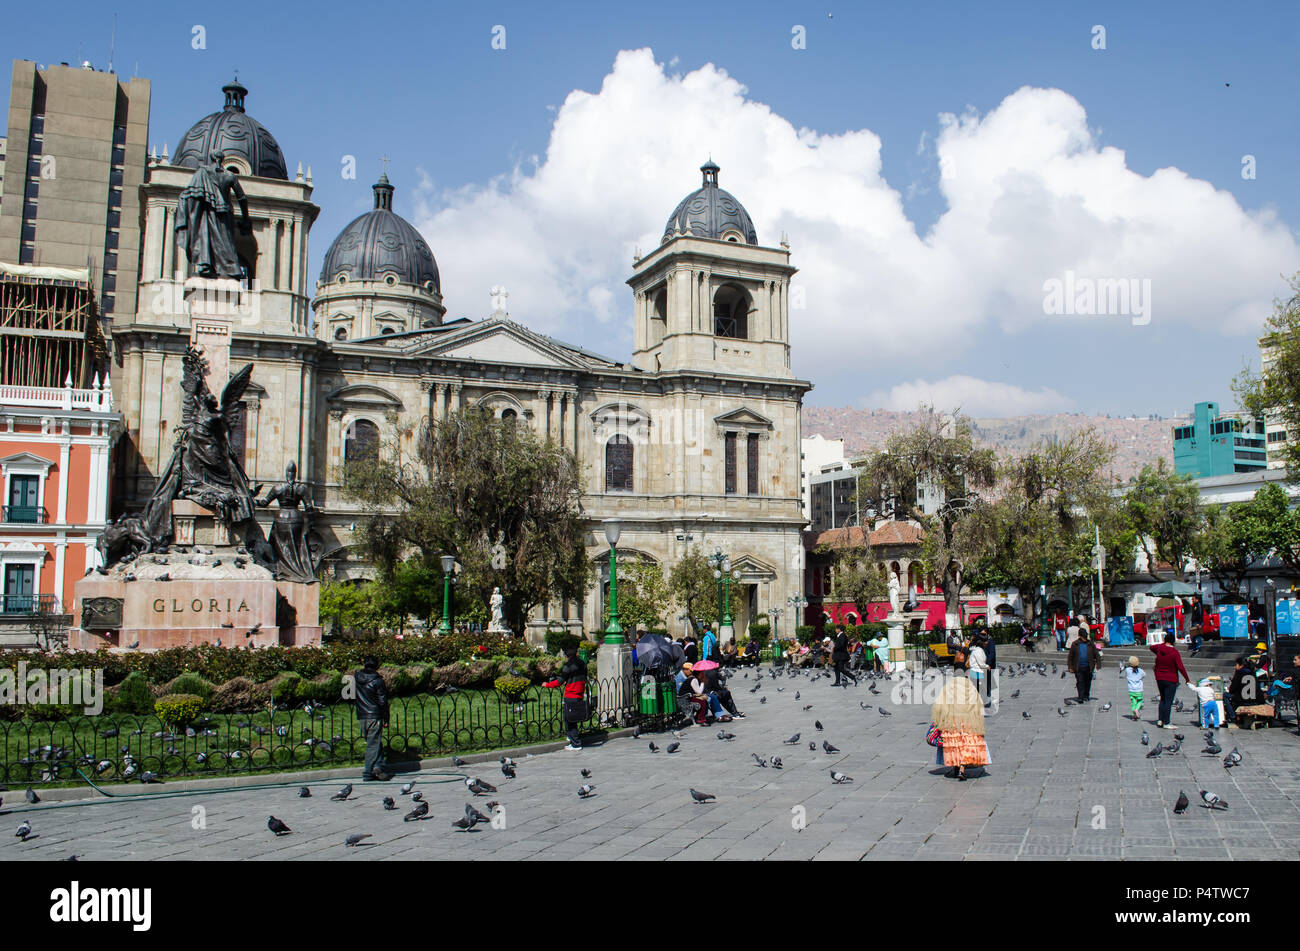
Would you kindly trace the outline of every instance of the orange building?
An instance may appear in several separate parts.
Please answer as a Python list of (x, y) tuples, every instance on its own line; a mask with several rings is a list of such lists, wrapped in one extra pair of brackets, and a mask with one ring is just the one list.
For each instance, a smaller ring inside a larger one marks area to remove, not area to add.
[(74, 583), (97, 563), (96, 543), (108, 514), (111, 454), (122, 427), (120, 415), (113, 411), (111, 390), (98, 371), (106, 368), (94, 300), (86, 271), (0, 264), (0, 493), (0, 645), (28, 645), (48, 637), (72, 611)]

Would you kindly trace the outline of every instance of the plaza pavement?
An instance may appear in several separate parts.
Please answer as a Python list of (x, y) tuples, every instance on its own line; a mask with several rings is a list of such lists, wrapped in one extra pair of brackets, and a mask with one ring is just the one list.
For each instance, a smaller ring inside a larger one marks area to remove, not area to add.
[[(0, 860), (55, 860), (74, 853), (84, 860), (495, 859), (842, 859), (1295, 859), (1300, 849), (1300, 740), (1291, 729), (1219, 732), (1225, 751), (1238, 745), (1245, 761), (1232, 771), (1200, 752), (1204, 744), (1190, 713), (1175, 718), (1186, 739), (1182, 752), (1148, 759), (1138, 736), (1147, 728), (1153, 745), (1174, 735), (1154, 728), (1155, 697), (1149, 681), (1143, 723), (1130, 722), (1123, 678), (1109, 661), (1094, 683), (1095, 703), (1056, 710), (1073, 693), (1073, 678), (1050, 672), (1047, 677), (1031, 674), (1001, 679), (1002, 709), (987, 718), (992, 763), (985, 776), (963, 782), (947, 779), (924, 740), (930, 705), (894, 702), (891, 683), (836, 689), (824, 678), (762, 676), (763, 689), (751, 695), (755, 671), (732, 677), (733, 692), (746, 718), (721, 727), (737, 736), (731, 743), (715, 738), (720, 726), (684, 728), (678, 753), (650, 753), (649, 740), (666, 749), (673, 735), (614, 736), (598, 747), (516, 757), (519, 778), (504, 778), (494, 758), (466, 769), (433, 769), (386, 784), (355, 782), (354, 799), (339, 804), (328, 799), (346, 780), (313, 780), (311, 799), (297, 798), (297, 784), (225, 791), (203, 789), (157, 799), (91, 799), (26, 807), (19, 789), (5, 794)], [(458, 832), (450, 826), (471, 799), (485, 813), (489, 799), (502, 803), (504, 827)], [(428, 820), (402, 822), (411, 802), (397, 788), (412, 777), (431, 806)], [(497, 786), (499, 793), (474, 799), (461, 781), (467, 772)], [(1199, 805), (1203, 787), (1230, 803), (1228, 811), (1212, 813)], [(596, 795), (582, 801), (577, 794), (581, 768), (591, 768)], [(287, 823), (294, 833), (277, 839), (265, 828), (270, 813)], [(35, 835), (24, 844), (11, 835), (21, 819), (31, 819)], [(783, 758), (782, 770), (756, 767), (750, 753)], [(1171, 813), (1180, 789), (1193, 801), (1185, 816)], [(692, 788), (717, 795), (717, 801), (697, 806), (687, 791)], [(343, 839), (352, 833), (372, 833), (365, 845), (347, 849)], [(853, 777), (853, 783), (832, 784), (831, 768)], [(393, 795), (400, 811), (382, 811), (381, 796)], [(820, 749), (823, 738), (842, 750), (830, 756)], [(798, 730), (803, 735), (797, 747), (780, 742)], [(807, 824), (795, 829), (798, 808)], [(1192, 693), (1179, 688), (1190, 710)]]

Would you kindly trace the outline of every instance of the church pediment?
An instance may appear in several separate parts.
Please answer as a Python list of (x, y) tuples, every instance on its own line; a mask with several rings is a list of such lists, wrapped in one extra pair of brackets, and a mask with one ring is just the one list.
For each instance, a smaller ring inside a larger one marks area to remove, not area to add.
[(407, 339), (403, 348), (406, 355), (495, 363), (567, 369), (588, 369), (596, 366), (607, 367), (615, 364), (535, 333), (512, 321), (502, 318), (492, 318), (449, 333), (445, 331), (420, 334)]
[(740, 408), (714, 417), (715, 424), (721, 429), (737, 429), (754, 431), (771, 430), (774, 424), (770, 419), (746, 407)]
[(773, 580), (777, 576), (775, 567), (761, 560), (749, 555), (742, 555), (732, 559), (733, 570), (739, 570), (742, 580), (753, 582), (760, 580)]
[(369, 384), (353, 384), (337, 388), (328, 394), (327, 401), (332, 404), (363, 408), (400, 411), (403, 407), (402, 401), (383, 388)]

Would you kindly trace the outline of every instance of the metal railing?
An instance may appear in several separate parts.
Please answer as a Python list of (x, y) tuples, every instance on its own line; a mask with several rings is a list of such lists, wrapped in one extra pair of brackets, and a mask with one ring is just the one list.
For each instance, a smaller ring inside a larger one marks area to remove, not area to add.
[(0, 596), (0, 613), (14, 615), (56, 614), (61, 613), (60, 601), (57, 595), (51, 594), (39, 594), (17, 595), (4, 594)]
[(1, 510), (4, 523), (35, 524), (48, 524), (48, 514), (45, 508), (36, 506), (26, 506), (4, 505)]
[[(324, 706), (298, 704), (290, 709), (266, 709), (257, 713), (204, 713), (186, 727), (165, 723), (158, 715), (106, 714), (90, 716), (49, 708), (28, 711), (45, 718), (0, 719), (0, 784), (13, 785), (82, 781), (77, 773), (94, 782), (138, 781), (147, 771), (162, 777), (199, 777), (358, 764), (364, 760), (365, 739), (350, 702)], [(393, 699), (383, 736), (389, 762), (397, 763), (459, 752), (498, 749), (564, 739), (563, 691), (533, 686), (517, 699), (508, 699), (495, 690), (466, 690)], [(584, 731), (637, 724), (662, 728), (662, 717), (641, 714), (633, 681), (591, 681), (591, 716), (579, 728)], [(22, 706), (6, 708), (22, 715)]]

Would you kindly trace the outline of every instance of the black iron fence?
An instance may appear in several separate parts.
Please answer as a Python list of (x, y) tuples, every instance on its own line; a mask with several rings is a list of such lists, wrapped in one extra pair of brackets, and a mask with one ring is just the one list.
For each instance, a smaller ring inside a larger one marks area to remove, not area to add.
[[(164, 722), (158, 715), (104, 714), (93, 716), (47, 712), (43, 719), (0, 720), (0, 783), (11, 787), (47, 783), (140, 781), (150, 772), (160, 778), (217, 776), (354, 764), (364, 760), (365, 740), (350, 703), (268, 709), (256, 713), (202, 714), (184, 726)], [(560, 689), (530, 687), (519, 697), (507, 697), (495, 690), (466, 690), (393, 699), (383, 738), (391, 763), (456, 753), (504, 748), (561, 739), (565, 734), (563, 697)], [(677, 714), (642, 694), (638, 679), (590, 682), (590, 718), (581, 725), (583, 731), (639, 724), (648, 729), (662, 729), (676, 722)]]

